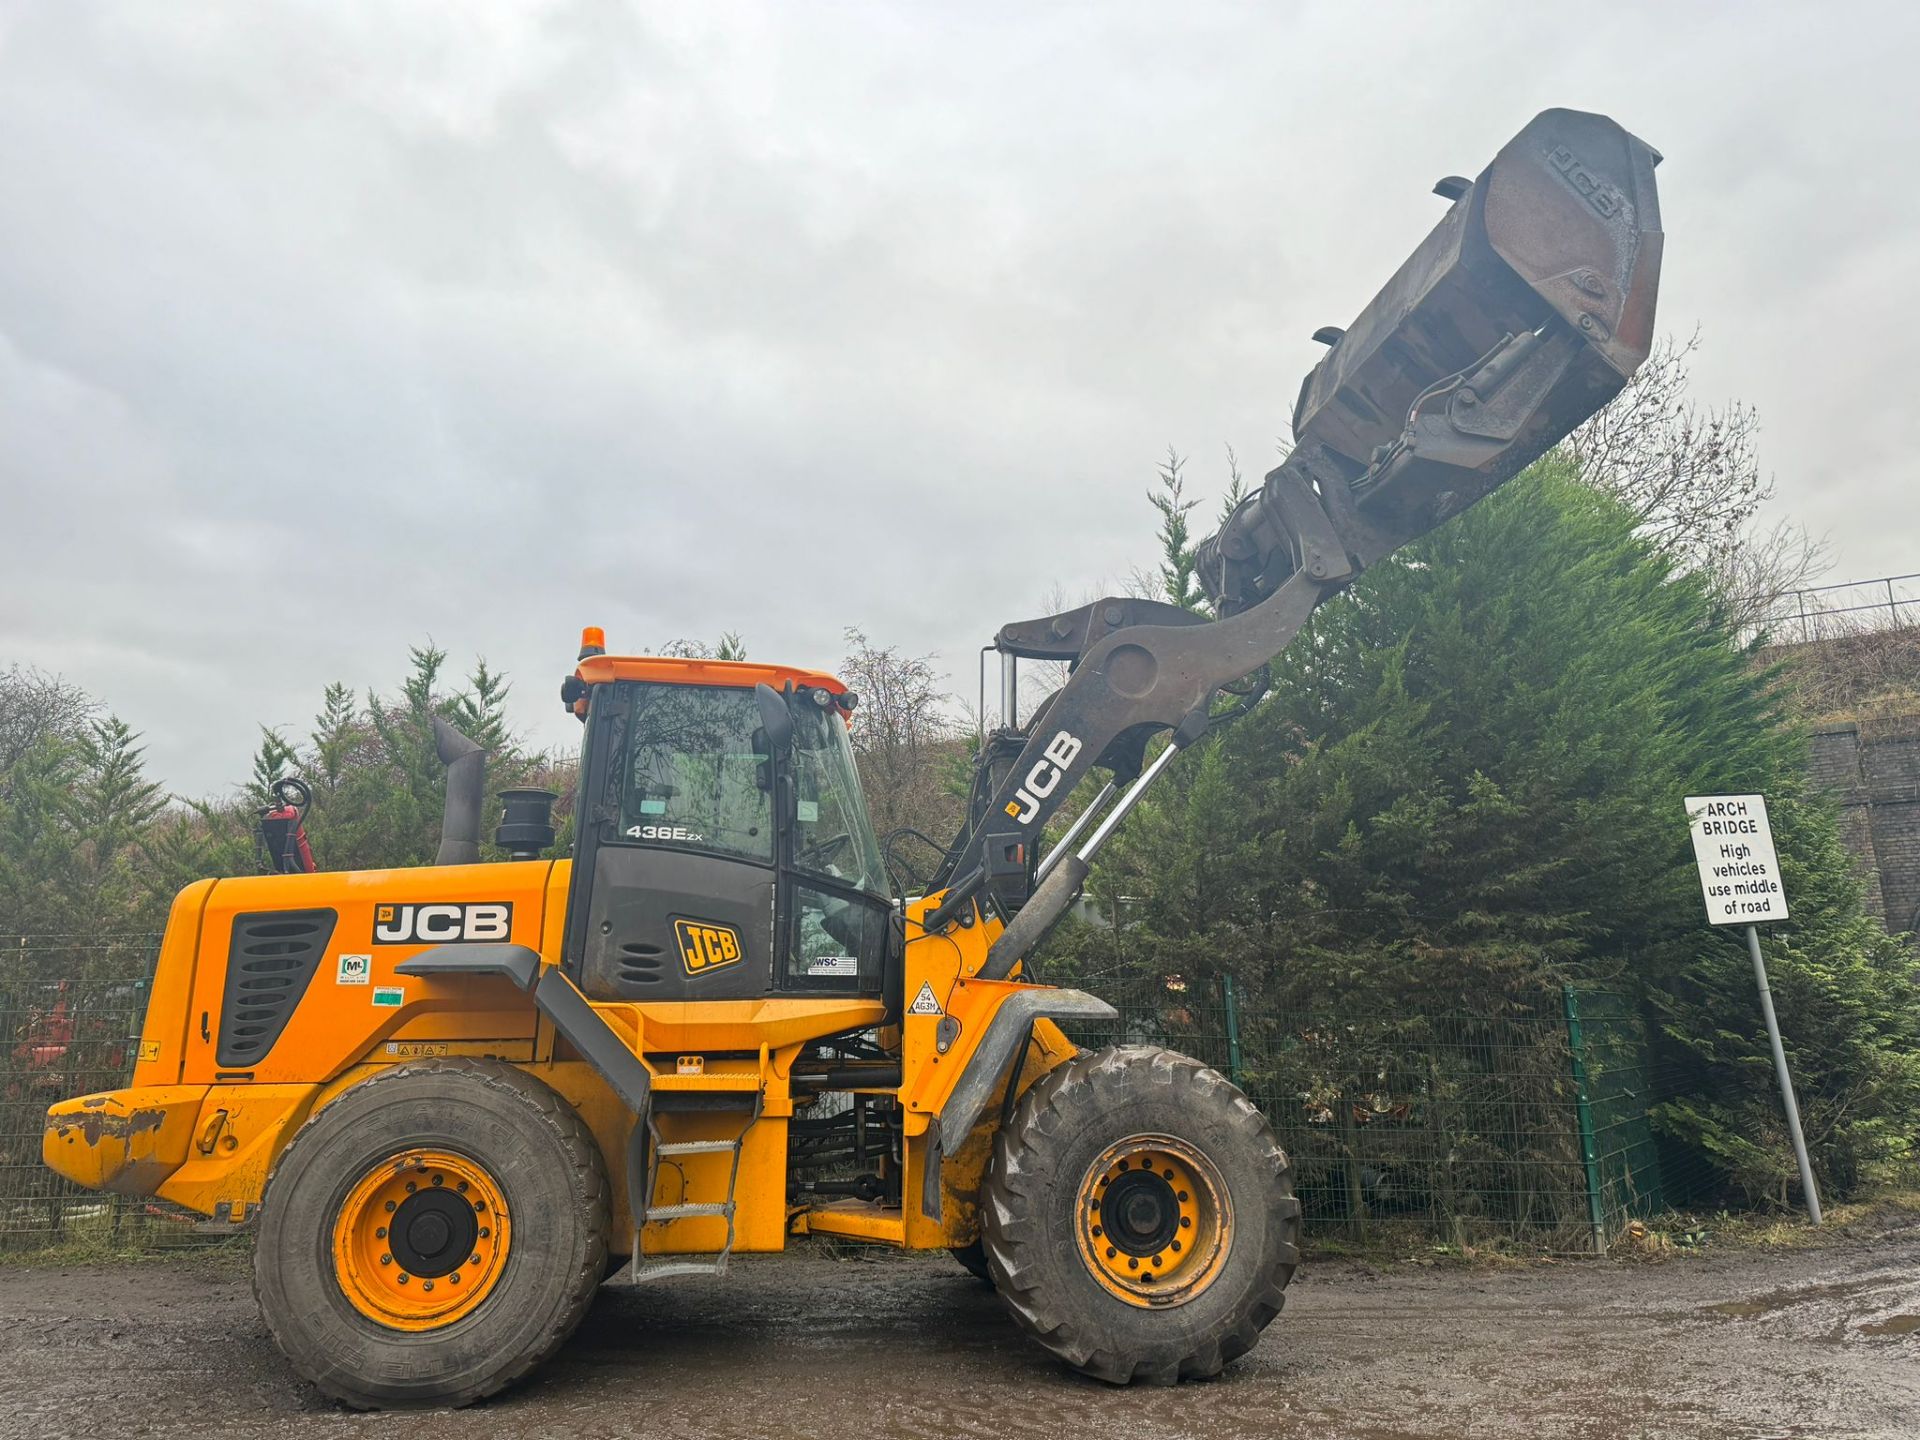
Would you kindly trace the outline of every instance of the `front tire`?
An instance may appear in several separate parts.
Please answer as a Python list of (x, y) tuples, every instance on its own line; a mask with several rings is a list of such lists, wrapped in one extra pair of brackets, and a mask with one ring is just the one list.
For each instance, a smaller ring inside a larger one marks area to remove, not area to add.
[(548, 1086), (503, 1061), (446, 1059), (401, 1066), (344, 1093), (304, 1125), (275, 1168), (265, 1193), (254, 1259), (255, 1294), (268, 1327), (296, 1370), (331, 1398), (358, 1409), (465, 1405), (506, 1387), (548, 1357), (580, 1322), (605, 1271), (610, 1189), (598, 1146), (571, 1107)]
[(1279, 1310), (1298, 1258), (1299, 1202), (1292, 1196), (1288, 1161), (1265, 1119), (1225, 1077), (1187, 1057), (1151, 1047), (1123, 1047), (1080, 1056), (1048, 1074), (1028, 1091), (999, 1135), (983, 1198), (983, 1245), (998, 1289), (1020, 1327), (1074, 1369), (1112, 1383), (1170, 1383), (1212, 1375), (1251, 1347)]
[(950, 1254), (961, 1267), (978, 1280), (988, 1285), (994, 1284), (982, 1241), (976, 1240), (966, 1246), (950, 1247)]

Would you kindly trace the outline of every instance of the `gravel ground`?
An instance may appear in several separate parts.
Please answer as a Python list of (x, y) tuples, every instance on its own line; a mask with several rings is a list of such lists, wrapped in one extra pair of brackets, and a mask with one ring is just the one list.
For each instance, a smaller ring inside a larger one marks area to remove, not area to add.
[(1215, 1381), (1166, 1389), (1115, 1389), (1066, 1373), (1013, 1331), (993, 1294), (941, 1257), (834, 1258), (810, 1251), (741, 1260), (724, 1281), (676, 1280), (638, 1291), (608, 1287), (564, 1351), (527, 1384), (473, 1411), (360, 1416), (335, 1409), (288, 1372), (255, 1313), (246, 1274), (229, 1260), (0, 1269), (0, 1437), (215, 1436), (600, 1437), (992, 1437), (1376, 1437), (1910, 1437), (1920, 1433), (1920, 1223), (1911, 1220), (1823, 1249), (1712, 1254), (1660, 1263), (1370, 1269), (1343, 1261), (1306, 1266), (1262, 1345)]

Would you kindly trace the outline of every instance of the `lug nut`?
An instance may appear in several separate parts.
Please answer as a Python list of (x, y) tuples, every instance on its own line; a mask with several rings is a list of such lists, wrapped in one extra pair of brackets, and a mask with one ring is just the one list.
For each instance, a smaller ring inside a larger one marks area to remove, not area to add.
[[(444, 1183), (444, 1177), (439, 1174), (434, 1174), (431, 1179), (432, 1185), (438, 1187)], [(1172, 1173), (1169, 1172), (1169, 1179)]]
[(390, 1213), (396, 1210), (396, 1203), (390, 1200), (385, 1203), (384, 1208), (386, 1212)]
[(379, 1263), (384, 1266), (389, 1265), (393, 1262), (390, 1254), (381, 1254)]
[(376, 1238), (386, 1238), (388, 1232), (386, 1227), (376, 1227)]
[(481, 1256), (477, 1253), (471, 1255), (469, 1263), (472, 1264), (477, 1265), (481, 1263)]
[(431, 1292), (434, 1288), (434, 1283), (431, 1279), (423, 1282), (423, 1291)]
[(478, 1229), (478, 1237), (484, 1239), (490, 1237), (490, 1227), (483, 1226)]
[(409, 1194), (416, 1192), (417, 1188), (417, 1184), (412, 1181), (407, 1181), (405, 1188)]
[(404, 1285), (408, 1283), (410, 1278), (407, 1274), (403, 1273), (397, 1276), (397, 1280), (399, 1284)]
[(461, 1280), (461, 1273), (456, 1270), (449, 1275), (449, 1282), (453, 1284), (458, 1284)]

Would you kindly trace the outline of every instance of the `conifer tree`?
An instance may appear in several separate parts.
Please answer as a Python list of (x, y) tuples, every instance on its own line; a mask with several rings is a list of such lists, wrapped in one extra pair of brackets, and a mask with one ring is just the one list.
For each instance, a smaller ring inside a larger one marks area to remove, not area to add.
[[(1792, 1175), (1749, 967), (1738, 941), (1705, 925), (1682, 805), (1686, 794), (1766, 793), (1795, 916), (1770, 936), (1775, 988), (1821, 1176), (1841, 1193), (1906, 1163), (1920, 1139), (1920, 981), (1912, 954), (1867, 917), (1829, 806), (1807, 787), (1803, 734), (1782, 714), (1776, 685), (1728, 631), (1704, 580), (1680, 573), (1635, 532), (1635, 515), (1551, 460), (1371, 572), (1322, 610), (1274, 667), (1273, 697), (1181, 762), (1122, 832), (1093, 881), (1110, 914), (1131, 896), (1128, 948), (1147, 972), (1198, 981), (1231, 969), (1253, 1019), (1337, 1008), (1354, 1013), (1484, 1013), (1533, 1005), (1567, 980), (1602, 984), (1630, 995), (1653, 1023), (1669, 1094), (1659, 1119), (1690, 1165), (1749, 1195), (1784, 1195)], [(1068, 965), (1096, 963), (1101, 939), (1084, 935), (1056, 947)]]

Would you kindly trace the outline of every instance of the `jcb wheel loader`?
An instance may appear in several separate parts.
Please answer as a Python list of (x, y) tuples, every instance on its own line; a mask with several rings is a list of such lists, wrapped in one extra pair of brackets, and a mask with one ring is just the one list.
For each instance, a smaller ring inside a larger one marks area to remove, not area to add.
[[(44, 1135), (46, 1162), (81, 1184), (169, 1200), (228, 1224), (256, 1220), (255, 1287), (265, 1319), (296, 1369), (329, 1395), (357, 1408), (462, 1404), (500, 1390), (562, 1344), (614, 1266), (631, 1282), (725, 1271), (733, 1255), (774, 1252), (806, 1234), (953, 1252), (996, 1285), (1018, 1325), (1070, 1366), (1113, 1383), (1207, 1376), (1250, 1348), (1278, 1312), (1298, 1255), (1300, 1211), (1274, 1130), (1232, 1083), (1194, 1059), (1139, 1045), (1083, 1053), (1068, 1034), (1115, 1014), (1095, 995), (1041, 983), (1032, 952), (1079, 891), (1097, 851), (1177, 754), (1257, 695), (1256, 677), (1320, 604), (1372, 564), (1493, 490), (1611, 399), (1649, 353), (1661, 248), (1652, 151), (1604, 116), (1550, 110), (1527, 125), (1475, 180), (1443, 179), (1446, 215), (1345, 332), (1331, 329), (1292, 415), (1297, 446), (1199, 551), (1215, 618), (1119, 597), (999, 630), (1005, 722), (982, 746), (966, 819), (923, 897), (895, 897), (864, 807), (848, 737), (857, 701), (833, 675), (779, 665), (611, 656), (589, 630), (561, 698), (585, 724), (571, 857), (541, 860), (554, 835), (540, 796), (511, 792), (497, 842), (513, 859), (480, 863), (478, 747), (446, 728), (447, 818), (435, 866), (382, 872), (313, 872), (294, 790), (269, 817), (278, 874), (191, 884), (172, 904), (130, 1087), (55, 1104)], [(1071, 677), (1022, 723), (1014, 703), (1020, 659), (1066, 662)], [(1095, 768), (1109, 778), (1064, 837), (1045, 847), (1043, 828)]]

